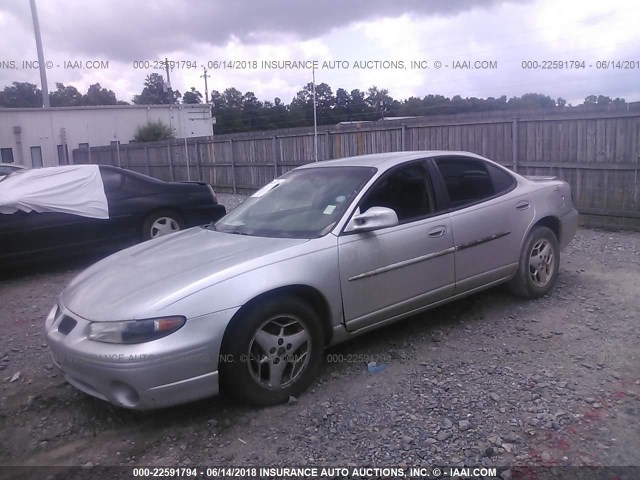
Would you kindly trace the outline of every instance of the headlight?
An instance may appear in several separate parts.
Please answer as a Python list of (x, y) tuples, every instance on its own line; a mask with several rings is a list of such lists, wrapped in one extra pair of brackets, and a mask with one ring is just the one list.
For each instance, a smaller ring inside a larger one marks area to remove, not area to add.
[(60, 312), (60, 310), (58, 304), (56, 303), (51, 310), (47, 316), (45, 322), (45, 329), (49, 329), (54, 322), (55, 320), (58, 316)]
[(178, 330), (185, 324), (186, 320), (184, 317), (177, 316), (143, 320), (112, 322), (94, 322), (89, 325), (89, 338), (96, 341), (111, 343), (131, 344), (147, 342), (161, 338)]

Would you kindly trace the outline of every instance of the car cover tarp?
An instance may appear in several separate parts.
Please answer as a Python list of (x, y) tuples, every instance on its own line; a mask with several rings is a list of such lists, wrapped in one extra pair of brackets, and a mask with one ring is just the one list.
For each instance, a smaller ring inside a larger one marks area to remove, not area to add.
[(55, 212), (73, 214), (93, 218), (105, 219), (109, 218), (108, 205), (98, 165), (77, 165), (73, 166), (53, 167), (35, 169), (13, 174), (0, 181), (0, 214), (10, 214), (18, 211), (31, 212)]

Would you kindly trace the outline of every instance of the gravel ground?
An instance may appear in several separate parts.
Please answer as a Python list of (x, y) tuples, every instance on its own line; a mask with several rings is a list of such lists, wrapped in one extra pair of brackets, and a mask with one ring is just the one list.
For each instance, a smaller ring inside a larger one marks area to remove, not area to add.
[[(259, 410), (236, 405), (223, 396), (154, 413), (122, 410), (76, 391), (54, 370), (42, 333), (44, 318), (58, 293), (76, 273), (96, 259), (88, 257), (63, 266), (55, 265), (5, 274), (0, 281), (0, 465), (405, 465), (497, 466), (502, 479), (510, 478), (510, 465), (640, 465), (640, 363), (638, 358), (640, 275), (640, 233), (582, 230), (563, 254), (558, 285), (550, 295), (535, 301), (521, 301), (499, 287), (433, 310), (329, 350), (320, 376), (308, 392), (284, 405)], [(244, 197), (220, 195), (221, 203), (234, 207)], [(366, 361), (382, 363), (382, 370), (370, 373)]]
[(244, 201), (248, 196), (233, 194), (217, 193), (218, 200), (221, 204), (225, 205), (228, 212), (234, 208)]

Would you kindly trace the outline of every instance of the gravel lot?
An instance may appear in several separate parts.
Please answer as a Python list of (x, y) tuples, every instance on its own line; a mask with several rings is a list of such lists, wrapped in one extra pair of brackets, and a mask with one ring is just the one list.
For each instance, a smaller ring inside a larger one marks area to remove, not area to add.
[[(640, 364), (639, 359), (640, 233), (581, 230), (563, 255), (557, 288), (545, 298), (528, 302), (515, 298), (499, 287), (423, 314), (329, 350), (322, 372), (312, 389), (288, 404), (260, 410), (239, 406), (222, 397), (162, 411), (136, 412), (121, 410), (74, 390), (53, 368), (42, 332), (44, 318), (61, 289), (96, 258), (84, 258), (67, 265), (54, 265), (4, 274), (0, 279), (0, 465), (391, 465), (424, 465), (497, 466), (502, 478), (510, 478), (509, 465), (640, 465)], [(368, 372), (366, 359), (384, 362), (383, 371)], [(243, 197), (220, 194), (221, 202), (233, 207)]]

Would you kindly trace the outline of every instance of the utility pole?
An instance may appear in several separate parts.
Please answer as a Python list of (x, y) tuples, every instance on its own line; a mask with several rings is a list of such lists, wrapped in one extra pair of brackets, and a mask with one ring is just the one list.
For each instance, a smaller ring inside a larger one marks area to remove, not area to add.
[(317, 131), (317, 122), (316, 101), (315, 78), (315, 63), (312, 66), (312, 78), (313, 100), (313, 105), (314, 127), (314, 158), (315, 162), (318, 162), (318, 154)]
[(30, 0), (30, 3), (36, 43), (39, 67), (41, 84), (42, 99), (44, 108), (50, 108), (50, 103), (46, 73), (46, 63), (45, 65), (39, 22), (35, 0)]
[(169, 69), (169, 63), (168, 58), (165, 57), (165, 67), (167, 78), (166, 86), (169, 99), (169, 104), (173, 104), (173, 96), (171, 88), (170, 76)]
[[(202, 77), (200, 78), (204, 78), (205, 86), (205, 104), (209, 105), (208, 83), (208, 79), (212, 75), (208, 75), (206, 67), (203, 67), (204, 71), (204, 74), (200, 76)], [(211, 122), (212, 134), (212, 138), (213, 138), (215, 127), (215, 117), (212, 116)], [(211, 103), (210, 108), (211, 109), (214, 107), (213, 103)], [(213, 114), (213, 110), (211, 113)]]
[(211, 76), (207, 74), (207, 70), (206, 67), (203, 67), (204, 71), (204, 74), (199, 77), (204, 78), (205, 88), (205, 104), (208, 104), (209, 102), (208, 89), (208, 84), (207, 79)]

